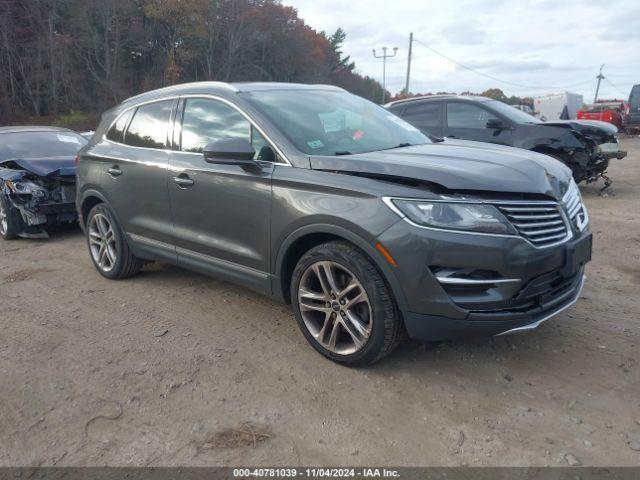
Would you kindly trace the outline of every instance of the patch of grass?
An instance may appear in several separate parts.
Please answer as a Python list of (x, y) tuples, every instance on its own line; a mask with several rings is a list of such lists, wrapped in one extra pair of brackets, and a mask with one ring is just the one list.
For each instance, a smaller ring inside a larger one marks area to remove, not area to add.
[(52, 125), (58, 126), (80, 131), (87, 130), (94, 130), (96, 122), (95, 115), (80, 111), (71, 110), (70, 113), (58, 116), (53, 120)]

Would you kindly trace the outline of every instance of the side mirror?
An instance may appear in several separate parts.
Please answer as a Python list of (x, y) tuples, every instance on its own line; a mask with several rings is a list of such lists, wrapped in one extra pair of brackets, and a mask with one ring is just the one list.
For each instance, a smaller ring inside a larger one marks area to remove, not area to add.
[(204, 160), (210, 163), (234, 165), (257, 165), (253, 159), (255, 155), (255, 151), (248, 140), (240, 138), (226, 138), (208, 144), (204, 147), (203, 152)]
[(488, 120), (486, 124), (486, 128), (500, 130), (506, 129), (507, 128), (505, 124), (504, 124), (502, 120), (494, 118), (492, 118)]

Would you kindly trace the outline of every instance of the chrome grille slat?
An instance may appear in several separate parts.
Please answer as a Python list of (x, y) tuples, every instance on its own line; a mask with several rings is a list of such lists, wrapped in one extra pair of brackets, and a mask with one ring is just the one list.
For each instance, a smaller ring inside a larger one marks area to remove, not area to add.
[(517, 220), (541, 220), (548, 219), (557, 218), (557, 213), (552, 213), (554, 214), (534, 215), (515, 215), (511, 214), (510, 217)]
[(561, 220), (556, 220), (552, 221), (541, 222), (531, 223), (526, 223), (514, 222), (513, 225), (519, 228), (527, 229), (528, 228), (533, 228), (549, 226), (562, 224), (565, 223)]
[(543, 203), (534, 201), (525, 203), (520, 202), (516, 204), (506, 202), (496, 205), (517, 230), (520, 235), (535, 246), (543, 248), (557, 244), (570, 236), (570, 232), (558, 204)]
[(512, 201), (494, 202), (497, 207), (516, 229), (521, 236), (535, 246), (542, 248), (553, 246), (568, 240), (573, 234), (572, 224), (579, 230), (585, 229), (588, 221), (587, 213), (581, 198), (580, 192), (575, 182), (572, 181), (562, 200), (561, 204), (547, 201)]
[(566, 233), (560, 233), (555, 235), (548, 235), (545, 237), (540, 237), (536, 238), (536, 245), (543, 247), (550, 247), (551, 245), (555, 245), (556, 241), (561, 239), (563, 240), (568, 237)]
[(503, 208), (501, 205), (501, 209), (502, 209), (509, 212), (527, 212), (550, 211), (555, 211), (558, 209), (555, 207), (537, 207), (533, 206), (529, 208), (530, 207), (508, 207), (504, 206)]
[(561, 227), (547, 229), (532, 231), (527, 232), (527, 235), (534, 236), (543, 235), (552, 233), (561, 232), (561, 231), (566, 233), (566, 226), (562, 225)]

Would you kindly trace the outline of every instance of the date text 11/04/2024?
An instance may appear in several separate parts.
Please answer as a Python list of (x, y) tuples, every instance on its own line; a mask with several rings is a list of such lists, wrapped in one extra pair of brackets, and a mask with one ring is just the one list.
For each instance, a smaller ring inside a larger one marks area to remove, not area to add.
[(234, 478), (248, 478), (252, 477), (275, 478), (293, 478), (297, 477), (316, 478), (397, 478), (401, 476), (398, 471), (393, 469), (379, 468), (306, 468), (302, 469), (292, 468), (264, 468), (248, 469), (238, 468), (233, 470), (233, 474)]

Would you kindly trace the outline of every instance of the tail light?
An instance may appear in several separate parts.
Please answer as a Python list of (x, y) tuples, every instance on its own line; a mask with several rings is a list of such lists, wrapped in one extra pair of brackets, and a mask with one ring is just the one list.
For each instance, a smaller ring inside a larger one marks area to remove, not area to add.
[(79, 165), (80, 161), (80, 157), (78, 154), (75, 159), (75, 164), (76, 166)]

